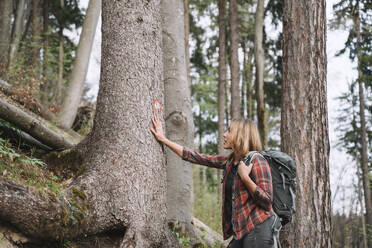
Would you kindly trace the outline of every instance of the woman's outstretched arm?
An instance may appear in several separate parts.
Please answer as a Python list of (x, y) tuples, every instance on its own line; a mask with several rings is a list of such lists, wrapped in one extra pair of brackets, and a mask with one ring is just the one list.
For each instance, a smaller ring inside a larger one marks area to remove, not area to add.
[(150, 130), (154, 135), (156, 139), (164, 144), (172, 150), (182, 158), (183, 150), (183, 146), (180, 145), (174, 142), (173, 142), (166, 138), (163, 132), (162, 124), (160, 120), (156, 117), (153, 117), (152, 120), (153, 125)]
[(177, 154), (184, 160), (193, 163), (215, 168), (222, 169), (225, 167), (225, 163), (227, 159), (227, 156), (212, 156), (201, 154), (180, 145), (167, 139), (164, 134), (161, 121), (155, 116), (152, 120), (153, 125), (151, 129), (150, 129), (153, 134), (158, 141), (163, 143), (167, 146)]

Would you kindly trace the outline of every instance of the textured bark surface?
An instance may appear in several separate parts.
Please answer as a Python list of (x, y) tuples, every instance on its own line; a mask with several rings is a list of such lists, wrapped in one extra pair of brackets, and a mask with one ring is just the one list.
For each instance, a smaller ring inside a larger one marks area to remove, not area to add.
[(0, 64), (1, 64), (5, 65), (7, 61), (7, 57), (9, 48), (10, 38), (11, 16), (13, 8), (13, 0), (4, 0), (0, 1)]
[(288, 225), (281, 235), (283, 246), (300, 248), (305, 247), (331, 247), (331, 209), (329, 177), (329, 148), (326, 88), (326, 30), (325, 1), (305, 0), (284, 0), (283, 43), (283, 86), (281, 132), (281, 149), (293, 157), (297, 166), (297, 194), (296, 204), (297, 210), (294, 216), (294, 223)]
[(231, 117), (232, 119), (241, 117), (240, 112), (241, 114), (240, 106), (241, 102), (240, 101), (240, 92), (239, 90), (240, 76), (239, 68), (238, 53), (239, 36), (238, 31), (238, 5), (237, 0), (230, 0), (229, 8), (230, 18), (230, 61), (231, 83)]
[[(193, 147), (193, 139), (194, 127), (191, 109), (191, 94), (188, 81), (185, 56), (184, 20), (183, 16), (184, 10), (183, 0), (163, 0), (161, 5), (162, 9), (163, 41), (164, 84), (165, 90), (165, 114), (166, 134), (169, 139), (187, 147)], [(167, 149), (166, 159), (167, 161), (167, 181), (168, 185), (167, 198), (167, 204), (168, 210), (167, 217), (170, 222), (178, 222), (187, 229), (191, 229), (191, 207), (190, 203), (192, 182), (192, 166), (186, 162), (181, 160), (177, 154)]]
[(255, 18), (255, 29), (254, 48), (254, 52), (256, 72), (256, 83), (255, 81), (256, 89), (257, 113), (258, 127), (262, 143), (265, 148), (267, 145), (266, 138), (267, 134), (266, 115), (266, 111), (264, 101), (264, 60), (263, 37), (264, 13), (264, 1), (257, 0), (257, 4)]
[[(97, 100), (97, 106), (93, 129), (89, 136), (74, 149), (64, 154), (63, 162), (70, 155), (75, 157), (81, 165), (82, 174), (69, 184), (67, 188), (58, 199), (42, 199), (22, 186), (16, 185), (3, 179), (0, 182), (0, 216), (30, 236), (43, 239), (60, 240), (62, 233), (65, 239), (72, 239), (99, 234), (108, 236), (113, 234), (120, 238), (119, 242), (113, 242), (111, 247), (179, 247), (178, 243), (171, 234), (166, 225), (166, 176), (165, 157), (160, 146), (149, 130), (153, 114), (152, 103), (155, 98), (162, 100), (163, 96), (160, 1), (137, 0), (132, 2), (122, 1), (103, 1), (102, 10), (102, 58), (100, 87)], [(3, 212), (10, 206), (16, 206), (18, 214)], [(67, 203), (72, 197), (77, 207), (71, 209)], [(79, 217), (75, 223), (71, 222), (69, 216), (75, 214)], [(35, 216), (30, 222), (28, 214)], [(29, 201), (35, 204), (24, 204)], [(80, 213), (75, 212), (78, 208)]]
[(74, 63), (73, 70), (69, 79), (69, 85), (65, 96), (63, 101), (61, 110), (58, 117), (58, 121), (60, 125), (66, 128), (71, 128), (76, 116), (82, 95), (84, 86), (85, 79), (87, 72), (90, 58), (91, 50), (93, 43), (99, 17), (101, 9), (101, 0), (90, 0), (82, 29)]

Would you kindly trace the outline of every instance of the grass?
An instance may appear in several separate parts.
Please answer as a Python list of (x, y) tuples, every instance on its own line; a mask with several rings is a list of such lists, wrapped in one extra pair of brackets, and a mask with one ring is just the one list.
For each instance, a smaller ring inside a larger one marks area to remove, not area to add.
[(63, 188), (62, 178), (55, 175), (53, 173), (46, 169), (46, 164), (40, 159), (35, 157), (31, 154), (27, 154), (15, 147), (8, 141), (0, 138), (0, 175), (5, 178), (9, 179), (14, 182), (24, 185), (30, 186), (36, 190), (43, 195), (50, 195), (50, 193), (55, 194), (56, 197)]

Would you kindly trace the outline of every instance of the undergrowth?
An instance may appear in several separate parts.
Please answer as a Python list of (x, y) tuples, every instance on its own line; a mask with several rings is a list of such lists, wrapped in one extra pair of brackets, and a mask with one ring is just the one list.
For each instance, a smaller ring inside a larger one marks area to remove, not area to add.
[(24, 185), (30, 186), (38, 191), (42, 195), (48, 195), (51, 193), (57, 196), (64, 186), (62, 182), (63, 178), (57, 176), (53, 174), (53, 173), (46, 169), (46, 164), (40, 159), (33, 156), (32, 151), (31, 154), (27, 154), (11, 144), (8, 140), (4, 140), (4, 139), (0, 137), (0, 175), (5, 178), (7, 178), (14, 182)]

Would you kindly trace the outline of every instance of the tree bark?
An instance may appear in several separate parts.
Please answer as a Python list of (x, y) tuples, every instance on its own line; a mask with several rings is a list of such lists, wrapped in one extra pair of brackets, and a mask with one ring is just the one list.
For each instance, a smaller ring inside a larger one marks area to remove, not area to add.
[[(225, 97), (226, 91), (227, 74), (226, 55), (226, 4), (226, 0), (219, 0), (218, 5), (219, 14), (218, 15), (219, 34), (218, 41), (219, 50), (218, 73), (218, 154), (224, 154), (223, 135), (225, 128), (225, 107), (226, 101)], [(221, 188), (218, 184), (218, 198), (220, 203)], [(220, 170), (218, 170), (217, 175), (218, 181), (221, 176)]]
[(284, 0), (283, 27), (283, 88), (281, 118), (281, 149), (293, 157), (297, 165), (296, 212), (293, 217), (293, 223), (286, 226), (281, 236), (283, 247), (323, 247), (331, 247), (331, 209), (329, 177), (329, 148), (326, 89), (326, 30), (325, 1), (305, 0)]
[(9, 55), (8, 64), (8, 69), (12, 66), (14, 61), (23, 30), (24, 15), (25, 9), (25, 0), (19, 0), (17, 6), (16, 14), (14, 22), (14, 26), (12, 35), (12, 39), (10, 45)]
[(101, 9), (101, 0), (90, 0), (82, 29), (74, 63), (73, 70), (69, 79), (69, 84), (63, 101), (61, 110), (58, 116), (58, 121), (60, 125), (66, 128), (71, 128), (77, 113), (83, 91), (85, 79), (87, 72), (89, 64), (90, 56), (99, 17)]
[(49, 44), (49, 2), (48, 0), (44, 0), (43, 3), (43, 54), (42, 65), (43, 83), (41, 86), (41, 102), (45, 105), (48, 101), (49, 89), (48, 80), (47, 82), (48, 74), (48, 64)]
[(63, 31), (63, 27), (61, 26), (58, 33), (59, 46), (58, 49), (59, 52), (58, 57), (58, 74), (57, 83), (55, 87), (54, 94), (54, 101), (57, 105), (61, 103), (62, 93), (63, 76), (64, 70), (64, 42)]
[[(61, 105), (62, 93), (63, 76), (64, 70), (64, 41), (63, 30), (64, 28), (62, 23), (59, 23), (58, 39), (59, 45), (58, 52), (59, 50), (58, 59), (58, 74), (57, 83), (54, 90), (54, 96), (53, 96), (55, 104), (59, 105), (60, 103)], [(65, 4), (64, 1), (66, 0), (60, 0), (60, 5), (62, 10), (63, 9)]]
[(9, 49), (10, 39), (11, 16), (13, 11), (13, 0), (3, 0), (1, 1), (0, 2), (0, 64), (4, 66), (5, 65), (6, 67), (7, 61), (7, 57)]
[[(102, 58), (100, 87), (97, 100), (97, 108), (92, 131), (85, 140), (69, 152), (65, 153), (62, 162), (70, 155), (74, 157), (73, 161), (81, 164), (82, 174), (72, 181), (57, 199), (44, 199), (23, 187), (9, 182), (4, 179), (0, 179), (0, 215), (29, 236), (42, 239), (65, 240), (100, 234), (107, 235), (114, 233), (121, 238), (118, 247), (179, 247), (178, 243), (171, 234), (166, 225), (166, 167), (161, 147), (149, 130), (153, 113), (152, 103), (154, 99), (163, 100), (160, 1), (135, 0), (135, 2), (115, 1), (103, 1), (102, 10)], [(75, 216), (75, 223), (69, 216)]]
[[(172, 140), (184, 146), (193, 147), (193, 141), (194, 127), (192, 113), (191, 95), (186, 68), (184, 18), (181, 16), (184, 12), (184, 5), (183, 0), (162, 0), (161, 9), (162, 7), (163, 47), (163, 59), (165, 95), (165, 120), (167, 136)], [(167, 197), (167, 204), (168, 210), (167, 217), (168, 221), (179, 224), (182, 230), (191, 236), (195, 236), (193, 228), (191, 224), (191, 208), (190, 204), (192, 181), (192, 166), (181, 160), (174, 152), (167, 150), (166, 156), (167, 164), (167, 180), (168, 184)]]
[(237, 0), (230, 0), (229, 10), (230, 16), (230, 61), (231, 83), (231, 119), (241, 118), (240, 111), (240, 93), (239, 89), (240, 77), (239, 71), (238, 50), (239, 35), (238, 32), (238, 7)]
[(40, 74), (39, 72), (40, 60), (41, 39), (41, 23), (40, 21), (41, 15), (40, 0), (33, 0), (32, 3), (32, 43), (33, 41), (32, 48), (32, 57), (31, 62), (37, 71), (35, 74), (35, 77), (39, 78)]
[(256, 70), (256, 83), (255, 81), (256, 89), (257, 112), (258, 128), (263, 146), (266, 147), (267, 143), (266, 135), (267, 137), (266, 112), (264, 100), (264, 60), (263, 37), (264, 13), (264, 1), (258, 0), (257, 3), (255, 19), (255, 28), (254, 49), (254, 53)]
[(191, 93), (191, 84), (190, 69), (190, 65), (189, 46), (189, 39), (190, 27), (189, 8), (189, 0), (185, 0), (183, 1), (184, 5), (184, 22), (185, 40), (185, 56), (186, 64), (187, 80), (189, 85), (190, 91)]
[(353, 19), (355, 27), (357, 42), (356, 46), (358, 63), (358, 75), (359, 99), (359, 112), (360, 118), (361, 140), (361, 157), (360, 164), (362, 171), (362, 176), (364, 196), (365, 201), (366, 213), (366, 220), (368, 243), (370, 247), (372, 244), (372, 204), (370, 184), (370, 180), (368, 164), (367, 141), (366, 127), (365, 108), (364, 88), (362, 67), (361, 66), (362, 54), (361, 52), (360, 25), (359, 0), (358, 2), (357, 0), (355, 8), (355, 15)]

